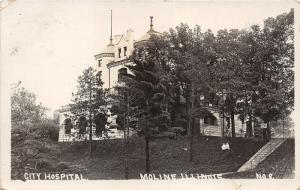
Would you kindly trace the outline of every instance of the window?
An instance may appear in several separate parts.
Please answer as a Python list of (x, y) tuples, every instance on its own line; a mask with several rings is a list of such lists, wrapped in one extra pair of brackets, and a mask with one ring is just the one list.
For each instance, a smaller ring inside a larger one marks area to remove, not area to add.
[(71, 133), (72, 123), (70, 118), (68, 118), (64, 120), (65, 130), (65, 134), (70, 134)]
[(98, 67), (101, 67), (102, 61), (102, 59), (99, 59), (98, 62)]
[(217, 125), (218, 124), (217, 121), (216, 117), (212, 115), (208, 116), (205, 116), (204, 119), (204, 124), (211, 125)]
[(98, 81), (101, 81), (101, 71), (98, 71), (96, 75)]
[(121, 57), (121, 48), (118, 49), (118, 55), (120, 59)]
[(127, 56), (127, 46), (125, 46), (124, 49), (124, 56)]
[(122, 82), (123, 76), (127, 74), (127, 68), (122, 68), (118, 70), (118, 81), (121, 82)]
[(83, 116), (82, 115), (79, 119), (78, 124), (79, 130), (79, 134), (85, 134), (86, 132), (87, 125), (87, 121), (85, 117)]

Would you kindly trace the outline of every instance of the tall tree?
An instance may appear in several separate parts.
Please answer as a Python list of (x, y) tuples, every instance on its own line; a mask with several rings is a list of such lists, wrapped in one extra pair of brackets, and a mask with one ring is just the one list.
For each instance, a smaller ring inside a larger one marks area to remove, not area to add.
[(160, 81), (159, 73), (160, 73), (159, 66), (154, 57), (157, 54), (153, 52), (157, 51), (157, 50), (151, 40), (141, 47), (136, 47), (131, 58), (134, 64), (128, 66), (132, 74), (127, 75), (132, 80), (127, 80), (126, 85), (129, 85), (139, 92), (139, 97), (141, 101), (137, 104), (137, 109), (139, 110), (138, 114), (134, 116), (138, 119), (138, 129), (140, 134), (144, 136), (145, 144), (145, 155), (146, 164), (145, 171), (148, 172), (150, 171), (150, 154), (149, 145), (150, 141), (154, 139), (157, 134), (161, 131), (167, 128), (168, 117), (163, 113), (166, 108), (165, 99), (165, 87)]
[(196, 104), (196, 100), (202, 95), (211, 89), (209, 82), (209, 66), (214, 60), (214, 52), (212, 51), (214, 35), (209, 30), (202, 34), (200, 27), (198, 25), (193, 29), (186, 24), (182, 24), (179, 26), (170, 30), (168, 37), (170, 41), (170, 47), (169, 60), (171, 60), (172, 68), (175, 77), (180, 85), (181, 92), (180, 96), (184, 97), (185, 101), (187, 121), (187, 129), (190, 137), (189, 156), (189, 160), (193, 161), (193, 149), (194, 127), (196, 117), (204, 117), (208, 111), (200, 104)]
[(41, 103), (37, 103), (36, 100), (36, 95), (33, 93), (27, 90), (23, 87), (18, 87), (13, 90), (13, 94), (11, 98), (11, 120), (14, 125), (12, 126), (17, 126), (21, 124), (32, 124), (40, 122), (45, 118), (45, 114), (46, 108), (41, 105)]
[(142, 114), (142, 110), (138, 109), (138, 105), (140, 104), (142, 94), (140, 90), (135, 88), (130, 78), (125, 74), (121, 77), (122, 79), (118, 85), (114, 87), (116, 93), (110, 95), (112, 105), (111, 112), (113, 115), (117, 115), (116, 123), (118, 124), (120, 130), (123, 130), (124, 134), (125, 156), (124, 169), (125, 167), (125, 179), (128, 179), (129, 172), (128, 159), (129, 149), (129, 145), (130, 129), (136, 129), (137, 117)]
[(78, 77), (78, 81), (77, 92), (73, 93), (73, 97), (71, 107), (71, 111), (74, 116), (74, 119), (78, 120), (81, 116), (82, 117), (88, 118), (89, 126), (89, 137), (90, 145), (89, 149), (90, 153), (90, 156), (92, 156), (92, 137), (93, 121), (96, 117), (97, 114), (101, 113), (106, 114), (106, 98), (105, 100), (106, 91), (102, 89), (103, 82), (101, 80), (101, 72), (97, 72), (96, 70), (90, 67), (83, 71), (82, 75)]
[(12, 167), (11, 175), (12, 179), (24, 179), (24, 172), (26, 172), (26, 168), (32, 163), (37, 164), (41, 158), (42, 153), (47, 150), (46, 145), (48, 139), (50, 134), (47, 130), (55, 127), (53, 126), (47, 127), (48, 123), (45, 113), (46, 108), (42, 106), (42, 104), (37, 102), (35, 94), (20, 86), (14, 88), (12, 93), (11, 100), (11, 169)]
[(216, 90), (222, 92), (226, 99), (223, 103), (226, 111), (230, 116), (231, 130), (232, 137), (235, 137), (235, 118), (237, 102), (241, 96), (242, 96), (240, 92), (244, 85), (245, 85), (241, 79), (243, 71), (241, 69), (243, 64), (240, 56), (241, 46), (240, 40), (242, 32), (236, 29), (226, 30), (219, 30), (217, 34), (216, 40), (217, 46), (216, 45), (217, 60), (215, 70), (215, 74), (214, 76), (218, 79), (215, 84)]
[(259, 69), (260, 73), (258, 77), (258, 83), (257, 87), (258, 93), (258, 99), (261, 100), (256, 107), (256, 112), (261, 115), (262, 119), (266, 122), (273, 121), (282, 116), (287, 116), (293, 110), (294, 96), (294, 69), (293, 71), (294, 63), (294, 13), (292, 9), (288, 14), (284, 14), (280, 15), (275, 18), (268, 18), (264, 23), (264, 27), (262, 33), (264, 51), (259, 54), (261, 62)]
[(292, 9), (289, 13), (285, 13), (274, 18), (269, 18), (265, 20), (263, 28), (262, 28), (257, 25), (253, 25), (249, 31), (242, 37), (242, 43), (246, 44), (242, 52), (244, 65), (246, 69), (244, 81), (245, 79), (252, 86), (248, 88), (248, 96), (247, 101), (250, 106), (249, 118), (251, 113), (255, 116), (262, 118), (266, 122), (274, 121), (282, 116), (285, 116), (289, 114), (293, 108), (294, 100), (294, 29), (294, 13)]

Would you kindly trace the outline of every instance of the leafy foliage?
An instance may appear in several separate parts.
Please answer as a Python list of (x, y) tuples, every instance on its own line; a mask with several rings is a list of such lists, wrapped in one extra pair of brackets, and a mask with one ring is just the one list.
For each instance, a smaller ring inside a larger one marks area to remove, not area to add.
[(43, 154), (49, 150), (47, 146), (49, 142), (58, 140), (58, 128), (57, 124), (53, 121), (45, 117), (45, 108), (41, 104), (37, 104), (36, 97), (34, 93), (30, 92), (22, 87), (17, 87), (13, 92), (11, 99), (12, 118), (11, 127), (11, 174), (12, 179), (23, 179), (24, 175), (23, 174), (31, 167), (33, 167), (43, 159)]
[(13, 94), (11, 97), (11, 120), (14, 125), (26, 124), (35, 123), (42, 121), (45, 117), (45, 114), (46, 108), (36, 102), (36, 95), (22, 87), (18, 87), (13, 90)]
[(89, 113), (93, 118), (97, 113), (101, 112), (104, 113), (107, 111), (105, 106), (106, 104), (105, 96), (106, 92), (105, 90), (101, 88), (103, 84), (101, 80), (101, 72), (96, 73), (98, 72), (96, 70), (91, 67), (89, 67), (83, 71), (82, 75), (78, 77), (78, 81), (77, 92), (73, 94), (73, 100), (72, 98), (73, 103), (71, 105), (71, 111), (75, 120), (77, 120), (82, 116), (89, 118)]
[(138, 118), (138, 123), (140, 134), (144, 135), (148, 139), (154, 138), (157, 133), (161, 130), (165, 129), (168, 122), (167, 117), (163, 113), (166, 106), (165, 92), (165, 88), (164, 84), (160, 82), (160, 77), (159, 77), (161, 65), (159, 64), (162, 62), (156, 62), (156, 60), (153, 56), (157, 55), (153, 52), (158, 52), (158, 48), (154, 48), (157, 41), (148, 41), (150, 42), (141, 47), (137, 47), (132, 55), (133, 65), (129, 65), (128, 67), (133, 74), (127, 76), (131, 79), (126, 81), (129, 86), (134, 88), (139, 95), (138, 97), (140, 101), (136, 102), (136, 105), (139, 112), (135, 117)]
[(264, 26), (262, 29), (257, 25), (252, 26), (250, 30), (242, 37), (242, 43), (246, 44), (243, 49), (243, 59), (245, 75), (244, 80), (248, 82), (250, 85), (247, 90), (250, 98), (254, 114), (260, 117), (266, 122), (273, 121), (286, 116), (292, 111), (294, 102), (294, 73), (293, 69), (294, 63), (294, 13), (292, 9), (288, 14), (284, 14), (280, 15), (275, 18), (269, 18), (264, 22)]

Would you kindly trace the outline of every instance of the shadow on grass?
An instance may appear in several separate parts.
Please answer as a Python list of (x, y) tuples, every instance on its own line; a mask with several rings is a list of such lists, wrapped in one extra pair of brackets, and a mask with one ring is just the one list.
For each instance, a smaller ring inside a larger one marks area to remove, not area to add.
[(256, 178), (258, 173), (258, 176), (264, 174), (268, 177), (271, 174), (273, 178), (282, 179), (287, 179), (294, 178), (295, 162), (295, 143), (294, 139), (288, 139), (270, 155), (254, 169), (253, 170), (225, 175), (226, 178), (237, 178), (235, 179), (242, 178)]
[[(214, 174), (235, 171), (243, 164), (257, 151), (265, 144), (262, 142), (241, 138), (229, 139), (231, 147), (231, 152), (225, 154), (221, 150), (220, 137), (203, 137), (195, 138), (194, 151), (194, 158), (193, 162), (188, 162), (188, 149), (189, 139), (186, 137), (180, 137), (176, 139), (160, 139), (150, 142), (150, 163), (151, 173), (157, 174), (161, 173), (168, 174), (192, 173), (207, 174)], [(93, 158), (89, 157), (89, 142), (66, 143), (60, 144), (61, 153), (60, 154), (60, 160), (66, 162), (81, 166), (86, 169), (83, 173), (86, 179), (124, 179), (125, 158), (128, 160), (129, 174), (129, 179), (139, 179), (140, 173), (144, 173), (145, 164), (144, 141), (142, 137), (134, 136), (130, 140), (128, 155), (126, 158), (124, 139), (117, 139), (102, 141), (97, 141), (93, 142)]]

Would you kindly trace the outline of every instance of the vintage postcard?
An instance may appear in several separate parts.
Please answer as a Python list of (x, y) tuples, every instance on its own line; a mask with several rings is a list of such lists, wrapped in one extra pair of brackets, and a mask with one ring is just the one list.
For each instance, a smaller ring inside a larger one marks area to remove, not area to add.
[(299, 93), (297, 89), (299, 82), (299, 42), (299, 1), (148, 1), (52, 0), (1, 0), (1, 97), (1, 175), (0, 189), (133, 189), (299, 189), (299, 156), (296, 151), (299, 145), (297, 125), (299, 121)]

